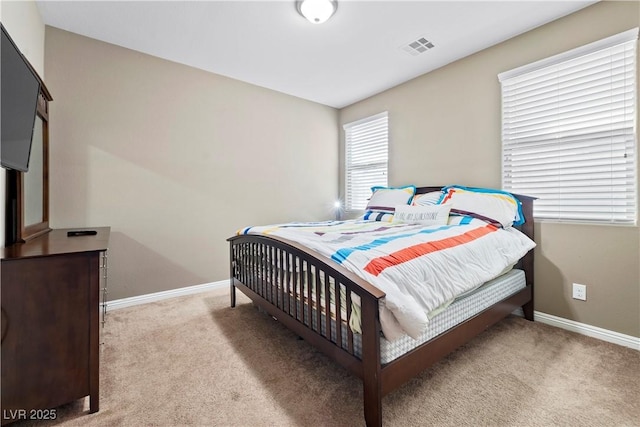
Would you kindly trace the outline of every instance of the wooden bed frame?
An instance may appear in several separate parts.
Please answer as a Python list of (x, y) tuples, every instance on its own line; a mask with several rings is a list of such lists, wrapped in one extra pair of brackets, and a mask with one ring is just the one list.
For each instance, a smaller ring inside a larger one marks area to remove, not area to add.
[[(533, 249), (520, 260), (516, 267), (525, 271), (526, 287), (521, 290), (387, 364), (381, 365), (379, 301), (386, 296), (383, 292), (331, 260), (297, 243), (278, 238), (259, 235), (239, 235), (230, 238), (230, 267), (231, 307), (236, 305), (236, 289), (240, 289), (258, 306), (341, 365), (363, 380), (365, 421), (367, 426), (382, 426), (382, 398), (406, 382), (517, 309), (521, 306), (526, 319), (533, 320), (533, 277), (534, 254)], [(354, 347), (354, 335), (349, 328), (335, 326), (350, 322), (351, 310), (343, 310), (344, 301), (337, 297), (333, 303), (325, 301), (331, 291), (346, 293), (346, 307), (351, 307), (354, 294), (360, 298), (362, 331), (361, 340), (361, 356), (357, 357)], [(526, 222), (518, 228), (533, 240), (534, 234), (532, 210), (534, 197), (515, 195), (521, 202)], [(416, 194), (438, 191), (442, 187), (419, 187)]]

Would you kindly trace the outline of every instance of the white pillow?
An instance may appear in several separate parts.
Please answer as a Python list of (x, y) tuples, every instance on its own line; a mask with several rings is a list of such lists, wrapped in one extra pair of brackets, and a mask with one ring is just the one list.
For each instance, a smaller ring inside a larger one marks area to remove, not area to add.
[(393, 222), (401, 222), (425, 225), (446, 225), (448, 221), (449, 212), (452, 207), (448, 204), (442, 204), (440, 205), (432, 205), (418, 206), (400, 205), (396, 206)]
[(368, 211), (385, 212), (393, 213), (395, 205), (408, 205), (415, 193), (416, 187), (412, 185), (408, 186), (400, 187), (385, 187), (377, 186), (372, 188), (373, 193), (367, 205), (366, 210)]

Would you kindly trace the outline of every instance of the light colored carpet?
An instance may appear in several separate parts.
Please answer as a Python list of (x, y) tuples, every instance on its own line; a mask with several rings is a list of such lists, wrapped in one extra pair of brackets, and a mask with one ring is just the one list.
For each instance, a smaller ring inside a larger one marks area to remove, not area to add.
[[(38, 425), (83, 426), (352, 426), (363, 425), (361, 382), (272, 319), (254, 308), (247, 298), (240, 297), (238, 308), (230, 309), (227, 292), (215, 291), (112, 311), (108, 314), (101, 360), (100, 412), (87, 415), (89, 398), (58, 408), (58, 420)], [(640, 352), (516, 317), (509, 317), (396, 391), (383, 398), (383, 419), (386, 426), (640, 426)]]

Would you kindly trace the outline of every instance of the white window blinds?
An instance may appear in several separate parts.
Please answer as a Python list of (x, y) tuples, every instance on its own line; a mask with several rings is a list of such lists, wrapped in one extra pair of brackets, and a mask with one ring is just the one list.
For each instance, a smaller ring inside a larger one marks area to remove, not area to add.
[(344, 125), (346, 150), (345, 161), (345, 183), (346, 187), (345, 198), (345, 207), (347, 211), (365, 209), (367, 202), (371, 195), (371, 186), (387, 186), (388, 148), (388, 113), (384, 112), (361, 120)]
[(499, 75), (502, 92), (503, 188), (509, 191), (539, 197), (534, 204), (534, 217), (541, 219), (634, 224), (636, 220), (637, 201), (636, 94), (636, 50), (638, 28)]

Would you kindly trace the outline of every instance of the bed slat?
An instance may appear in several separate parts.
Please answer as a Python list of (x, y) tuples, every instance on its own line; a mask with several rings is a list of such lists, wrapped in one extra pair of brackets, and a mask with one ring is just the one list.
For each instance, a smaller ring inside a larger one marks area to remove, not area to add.
[[(332, 341), (331, 326), (332, 315), (331, 306), (331, 297), (329, 279), (328, 274), (324, 271), (324, 296), (325, 318), (325, 330), (327, 339)], [(341, 329), (341, 324), (337, 323), (336, 326), (336, 330)], [(338, 296), (334, 296), (334, 300), (340, 297)]]
[(342, 325), (342, 295), (340, 291), (340, 287), (338, 281), (332, 277), (331, 279), (333, 283), (334, 289), (334, 294), (336, 317), (336, 337), (335, 342), (343, 349), (342, 334), (342, 327), (337, 327)]

